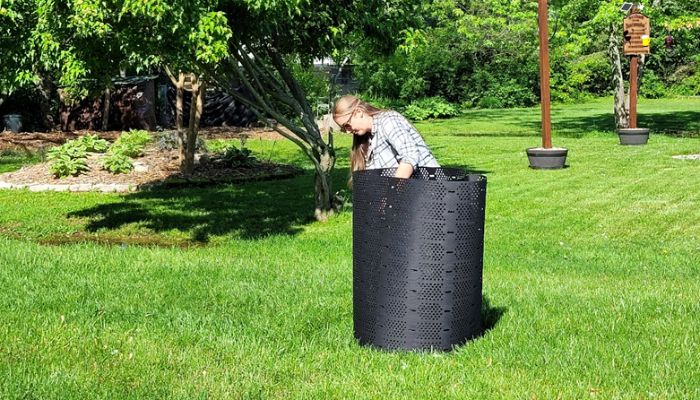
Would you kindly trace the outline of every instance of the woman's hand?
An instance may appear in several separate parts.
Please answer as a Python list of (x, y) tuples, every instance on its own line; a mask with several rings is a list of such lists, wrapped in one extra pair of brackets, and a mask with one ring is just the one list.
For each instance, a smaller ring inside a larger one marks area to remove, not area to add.
[(395, 177), (407, 179), (410, 178), (413, 173), (414, 169), (412, 165), (407, 163), (401, 162), (398, 167), (395, 174)]

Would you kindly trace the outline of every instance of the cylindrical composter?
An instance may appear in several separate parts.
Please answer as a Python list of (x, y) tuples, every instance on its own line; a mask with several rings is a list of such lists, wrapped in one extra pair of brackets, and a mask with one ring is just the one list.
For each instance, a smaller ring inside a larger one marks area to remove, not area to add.
[(419, 167), (410, 179), (393, 178), (396, 169), (374, 169), (354, 172), (353, 177), (353, 304), (355, 336), (361, 344), (388, 349), (430, 349), (449, 350), (481, 333), (482, 280), (486, 177), (479, 175), (469, 175), (459, 169), (427, 168)]

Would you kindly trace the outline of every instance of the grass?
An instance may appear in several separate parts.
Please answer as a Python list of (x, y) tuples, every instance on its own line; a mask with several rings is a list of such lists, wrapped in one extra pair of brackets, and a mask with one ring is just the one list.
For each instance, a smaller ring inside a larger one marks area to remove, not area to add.
[(11, 172), (20, 168), (23, 166), (38, 162), (39, 162), (40, 158), (38, 155), (30, 153), (14, 151), (2, 150), (0, 153), (0, 173)]
[[(422, 132), (429, 131), (437, 135), (460, 136), (536, 136), (540, 134), (540, 108), (517, 108), (505, 111), (498, 109), (480, 109), (468, 111), (464, 117), (445, 120), (438, 120), (418, 124)], [(689, 98), (661, 99), (640, 99), (638, 106), (638, 126), (648, 128), (655, 133), (662, 133), (672, 136), (700, 136), (700, 96)], [(554, 136), (578, 138), (596, 135), (605, 136), (614, 130), (614, 118), (612, 112), (612, 98), (601, 98), (593, 101), (576, 104), (552, 104), (552, 127)]]
[[(690, 121), (682, 136), (653, 134), (647, 146), (620, 146), (608, 127), (562, 135), (562, 119), (554, 119), (555, 144), (571, 149), (567, 169), (541, 172), (528, 169), (524, 149), (538, 145), (537, 130), (508, 133), (508, 117), (537, 120), (538, 110), (498, 110), (499, 121), (481, 111), (459, 120), (418, 124), (442, 164), (467, 168), (489, 176), (484, 267), (484, 292), (493, 326), (484, 336), (450, 353), (387, 353), (357, 346), (352, 335), (351, 213), (347, 210), (326, 223), (312, 222), (312, 173), (285, 181), (123, 195), (0, 191), (0, 398), (304, 398), (414, 398), (437, 399), (492, 398), (695, 398), (699, 396), (700, 310), (700, 161), (671, 159), (671, 155), (700, 153), (700, 140), (689, 137), (699, 132)], [(259, 157), (308, 165), (289, 142), (248, 141)], [(573, 127), (602, 113), (603, 102), (560, 109)], [(698, 112), (697, 102), (688, 100), (687, 105), (670, 102), (647, 126)], [(336, 187), (341, 187), (347, 171), (348, 136), (340, 136)]]

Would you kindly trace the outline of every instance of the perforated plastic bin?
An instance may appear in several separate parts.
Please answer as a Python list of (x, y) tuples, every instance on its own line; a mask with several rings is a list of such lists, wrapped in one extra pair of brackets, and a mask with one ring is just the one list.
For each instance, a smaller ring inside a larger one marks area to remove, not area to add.
[(361, 344), (388, 349), (430, 349), (449, 350), (481, 333), (482, 280), (486, 177), (479, 175), (467, 175), (462, 169), (418, 168), (411, 179), (392, 178), (396, 169), (381, 169), (358, 171), (353, 174), (353, 302), (355, 336)]

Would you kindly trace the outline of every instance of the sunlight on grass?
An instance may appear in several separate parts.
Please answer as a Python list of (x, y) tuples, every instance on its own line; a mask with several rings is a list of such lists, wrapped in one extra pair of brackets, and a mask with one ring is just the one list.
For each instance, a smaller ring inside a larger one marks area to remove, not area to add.
[[(486, 398), (699, 398), (700, 305), (700, 160), (675, 160), (672, 155), (700, 153), (700, 138), (653, 134), (646, 146), (621, 146), (612, 131), (557, 135), (554, 142), (570, 149), (567, 169), (552, 171), (530, 170), (524, 151), (538, 142), (536, 127), (522, 135), (507, 133), (508, 120), (496, 121), (483, 111), (475, 111), (473, 118), (418, 124), (441, 164), (479, 171), (488, 177), (484, 265), (484, 295), (490, 306), (492, 327), (484, 336), (447, 354), (383, 352), (357, 346), (352, 334), (352, 215), (349, 209), (324, 223), (313, 222), (313, 175), (309, 163), (293, 144), (282, 141), (274, 145), (272, 160), (302, 165), (308, 173), (293, 179), (204, 188), (151, 191), (125, 195), (90, 193), (40, 193), (0, 190), (0, 382), (0, 398), (299, 398), (410, 398), (443, 399)], [(336, 135), (340, 159), (333, 179), (337, 190), (345, 187), (349, 135)], [(568, 115), (595, 116), (610, 104), (603, 101), (570, 107)], [(271, 142), (250, 140), (247, 145), (261, 158), (271, 153)], [(670, 120), (674, 102), (664, 110), (659, 102), (660, 120)], [(700, 133), (697, 122), (689, 122), (687, 136)], [(526, 122), (529, 111), (507, 110)], [(691, 101), (681, 113), (699, 113)], [(473, 134), (476, 126), (484, 126), (483, 134)]]

